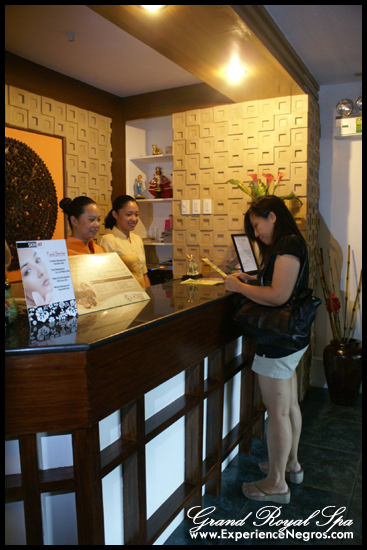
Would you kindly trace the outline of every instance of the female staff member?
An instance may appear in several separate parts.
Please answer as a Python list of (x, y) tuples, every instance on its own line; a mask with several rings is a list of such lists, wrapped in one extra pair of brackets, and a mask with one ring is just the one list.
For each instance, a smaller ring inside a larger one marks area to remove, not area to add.
[(68, 217), (69, 225), (72, 232), (72, 236), (67, 237), (66, 242), (68, 254), (69, 255), (104, 253), (104, 251), (99, 245), (94, 243), (93, 240), (98, 232), (100, 227), (100, 212), (98, 206), (95, 201), (85, 196), (80, 196), (72, 200), (69, 198), (62, 199), (59, 204), (60, 207)]
[[(268, 475), (263, 479), (253, 483), (243, 483), (242, 490), (245, 496), (251, 500), (275, 502), (285, 504), (290, 501), (290, 490), (285, 480), (297, 483), (303, 482), (303, 471), (298, 460), (298, 447), (302, 423), (301, 412), (298, 404), (296, 368), (307, 347), (296, 352), (278, 347), (258, 344), (252, 368), (258, 375), (263, 400), (268, 412), (268, 424), (267, 439), (269, 462), (259, 464), (260, 470)], [(308, 262), (306, 244), (292, 216), (283, 201), (274, 195), (269, 195), (258, 199), (252, 203), (245, 217), (245, 229), (248, 236), (258, 244), (262, 257), (262, 275), (267, 286), (256, 286), (247, 284), (252, 277), (242, 273), (228, 276), (225, 282), (226, 289), (242, 294), (256, 303), (268, 306), (278, 306), (284, 304), (291, 296), (296, 283), (301, 265), (306, 261), (302, 286), (308, 286)]]
[(147, 271), (144, 247), (142, 239), (133, 232), (139, 220), (139, 208), (135, 199), (128, 195), (122, 195), (113, 200), (113, 207), (105, 219), (105, 227), (112, 230), (112, 233), (102, 236), (101, 245), (106, 252), (116, 252), (121, 258), (131, 272), (143, 288), (150, 286), (150, 282), (147, 275)]

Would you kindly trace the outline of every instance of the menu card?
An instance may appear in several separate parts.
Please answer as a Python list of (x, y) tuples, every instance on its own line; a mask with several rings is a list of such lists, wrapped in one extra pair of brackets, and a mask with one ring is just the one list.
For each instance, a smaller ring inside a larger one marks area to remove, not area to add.
[(77, 316), (77, 310), (66, 245), (65, 240), (48, 240), (44, 241), (18, 241), (16, 244), (26, 301), (28, 315), (30, 324), (34, 326), (41, 323), (52, 325), (66, 321)]
[(143, 289), (121, 259), (116, 253), (106, 253), (104, 254), (79, 255), (69, 256), (70, 267), (74, 289), (78, 312), (79, 315), (144, 301), (150, 299), (148, 295)]

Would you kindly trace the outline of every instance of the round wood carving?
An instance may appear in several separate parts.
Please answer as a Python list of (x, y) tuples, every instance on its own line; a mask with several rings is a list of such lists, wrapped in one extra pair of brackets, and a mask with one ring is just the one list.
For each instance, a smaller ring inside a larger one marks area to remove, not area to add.
[(52, 238), (55, 229), (57, 217), (57, 197), (55, 185), (51, 175), (44, 162), (28, 145), (15, 139), (5, 137), (5, 236), (12, 255), (12, 261), (9, 267), (10, 271), (19, 269), (18, 257), (16, 250), (16, 241), (37, 240), (47, 240)]

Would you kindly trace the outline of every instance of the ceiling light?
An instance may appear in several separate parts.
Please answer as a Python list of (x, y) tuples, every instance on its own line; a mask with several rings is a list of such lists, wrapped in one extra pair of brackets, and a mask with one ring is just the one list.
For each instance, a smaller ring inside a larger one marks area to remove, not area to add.
[(229, 80), (234, 83), (239, 82), (246, 73), (247, 71), (242, 68), (238, 66), (231, 66), (230, 68), (226, 70), (226, 74)]
[(345, 116), (349, 116), (353, 111), (354, 105), (352, 100), (348, 99), (342, 99), (337, 103), (336, 108), (338, 115)]
[(146, 9), (146, 10), (153, 11), (157, 11), (165, 7), (165, 5), (142, 5), (140, 6)]

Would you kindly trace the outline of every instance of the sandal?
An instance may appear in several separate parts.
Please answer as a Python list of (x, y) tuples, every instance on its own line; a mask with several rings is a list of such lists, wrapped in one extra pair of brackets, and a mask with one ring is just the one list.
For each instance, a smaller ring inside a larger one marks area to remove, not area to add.
[(280, 504), (288, 504), (290, 501), (291, 493), (290, 489), (285, 493), (272, 494), (268, 494), (263, 491), (257, 486), (256, 482), (254, 482), (250, 485), (252, 485), (262, 494), (257, 496), (248, 494), (244, 489), (242, 484), (242, 491), (245, 497), (252, 501), (263, 502), (272, 502)]
[[(297, 472), (285, 472), (285, 480), (295, 484), (300, 484), (303, 482), (304, 478), (304, 472), (301, 467), (301, 469)], [(259, 466), (260, 471), (266, 475), (268, 475), (269, 471), (269, 470), (262, 468)]]

